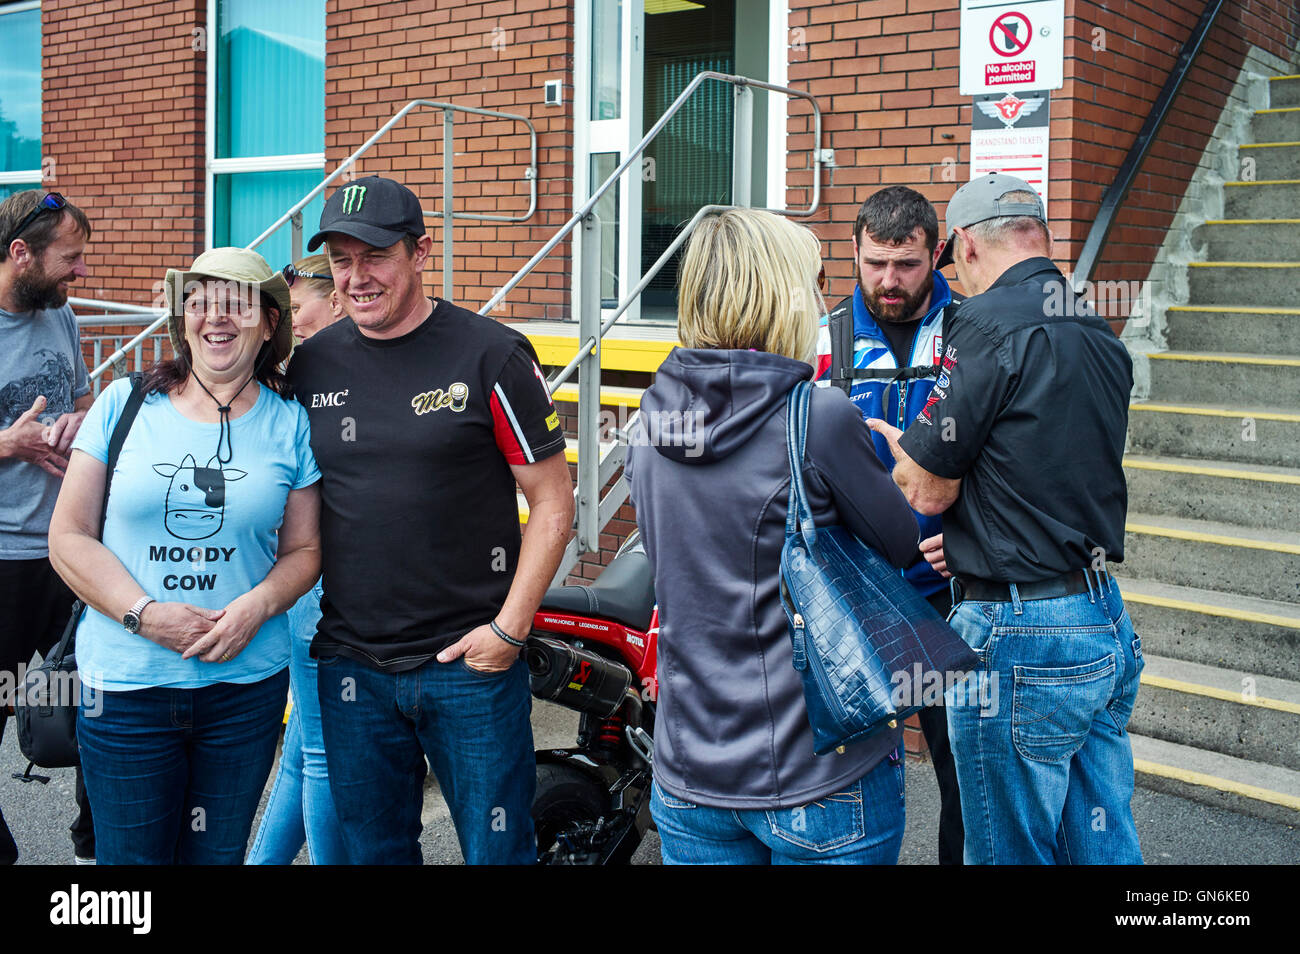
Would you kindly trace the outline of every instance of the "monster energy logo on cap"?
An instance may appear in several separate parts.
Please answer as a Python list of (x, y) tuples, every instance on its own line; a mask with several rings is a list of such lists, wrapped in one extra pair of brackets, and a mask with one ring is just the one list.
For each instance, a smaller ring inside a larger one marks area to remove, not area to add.
[(352, 214), (360, 211), (364, 203), (367, 187), (361, 185), (353, 184), (346, 187), (343, 191), (343, 197), (342, 214)]
[(392, 179), (371, 175), (343, 185), (330, 196), (322, 212), (319, 229), (307, 243), (306, 250), (312, 253), (332, 233), (350, 236), (376, 248), (388, 248), (406, 236), (417, 237), (427, 235), (423, 211), (418, 197), (409, 189)]

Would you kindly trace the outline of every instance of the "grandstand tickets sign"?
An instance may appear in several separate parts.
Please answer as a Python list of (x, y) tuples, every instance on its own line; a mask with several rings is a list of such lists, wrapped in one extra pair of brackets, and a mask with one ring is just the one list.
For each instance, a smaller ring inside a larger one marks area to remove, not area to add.
[(970, 156), (970, 174), (973, 179), (995, 172), (1010, 174), (1025, 181), (1038, 193), (1047, 209), (1050, 112), (1050, 95), (1046, 89), (978, 95), (973, 99)]
[(1059, 89), (1063, 84), (1064, 24), (1064, 0), (1027, 0), (1011, 3), (986, 0), (962, 0), (961, 17), (959, 90), (962, 94), (975, 95), (1030, 88), (1042, 90)]

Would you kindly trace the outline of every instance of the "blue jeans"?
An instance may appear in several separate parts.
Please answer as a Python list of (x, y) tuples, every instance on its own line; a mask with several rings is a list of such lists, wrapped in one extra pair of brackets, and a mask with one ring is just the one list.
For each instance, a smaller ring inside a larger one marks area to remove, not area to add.
[(78, 715), (77, 733), (86, 790), (92, 803), (99, 864), (239, 864), (243, 862), (252, 822), (272, 764), (289, 681), (287, 669), (264, 680), (248, 684), (219, 683), (195, 689), (153, 688), (120, 692), (97, 692), (98, 716), (83, 706)]
[(1091, 591), (1059, 598), (1000, 602), (961, 601), (949, 621), (980, 658), (981, 669), (947, 692), (949, 728), (961, 795), (966, 864), (1140, 864), (1142, 860), (1130, 806), (1134, 785), (1133, 757), (1126, 727), (1133, 709), (1143, 664), (1140, 639), (1136, 636), (1116, 582), (1106, 574), (1090, 574)]
[(700, 805), (674, 797), (653, 784), (650, 809), (660, 837), (664, 865), (711, 864), (781, 865), (786, 864), (896, 864), (902, 844), (905, 822), (903, 762), (886, 759), (849, 787), (800, 807), (769, 810), (720, 808)]
[(531, 812), (536, 780), (528, 670), (522, 658), (503, 673), (479, 673), (461, 659), (445, 664), (434, 659), (409, 672), (387, 673), (344, 656), (318, 659), (318, 684), (330, 783), (349, 861), (353, 864), (420, 864), (421, 811), (427, 758), (446, 798), (466, 864), (535, 864), (537, 855)]
[(319, 581), (288, 612), (290, 628), (290, 669), (293, 709), (286, 730), (276, 779), (248, 859), (248, 864), (291, 865), (306, 841), (312, 865), (346, 864), (347, 857), (329, 786), (317, 686), (317, 665), (308, 652), (320, 617), (321, 585)]

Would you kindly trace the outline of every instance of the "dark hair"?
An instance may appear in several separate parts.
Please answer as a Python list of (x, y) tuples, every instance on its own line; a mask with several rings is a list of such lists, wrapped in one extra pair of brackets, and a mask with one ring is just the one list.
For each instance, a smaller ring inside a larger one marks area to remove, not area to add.
[[(90, 223), (84, 212), (68, 201), (61, 210), (43, 212), (35, 217), (16, 238), (21, 238), (33, 255), (40, 256), (52, 243), (65, 215), (70, 215), (86, 239), (90, 238), (92, 231)], [(4, 243), (0, 251), (0, 263), (8, 259), (11, 232), (41, 203), (47, 193), (44, 189), (30, 189), (13, 194), (0, 203), (0, 242)]]
[(854, 233), (855, 241), (861, 242), (864, 229), (875, 241), (885, 244), (899, 244), (908, 240), (918, 226), (923, 230), (927, 251), (934, 252), (938, 238), (938, 220), (933, 204), (918, 192), (905, 186), (890, 186), (876, 192), (864, 202), (857, 217)]
[[(158, 362), (145, 373), (143, 381), (144, 392), (150, 393), (155, 391), (166, 394), (185, 382), (191, 372), (189, 348), (182, 334), (178, 354), (173, 358)], [(276, 337), (274, 332), (271, 339), (263, 343), (255, 363), (257, 380), (282, 397), (291, 397), (291, 389), (280, 365), (272, 364), (269, 356), (273, 354)], [(288, 320), (287, 316), (281, 315), (279, 306), (271, 295), (263, 291), (260, 295), (260, 303), (263, 314), (271, 321), (273, 332), (280, 320)]]

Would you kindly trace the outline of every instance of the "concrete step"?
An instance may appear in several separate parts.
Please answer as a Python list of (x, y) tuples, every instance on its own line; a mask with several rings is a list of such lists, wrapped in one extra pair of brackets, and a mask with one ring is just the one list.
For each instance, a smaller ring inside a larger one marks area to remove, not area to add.
[(1300, 467), (1300, 412), (1270, 406), (1240, 407), (1206, 404), (1181, 404), (1154, 402), (1130, 404), (1128, 440), (1130, 453), (1150, 455), (1210, 459), (1287, 467)]
[[(1240, 306), (1169, 306), (1166, 316), (1166, 329), (1168, 345), (1171, 351), (1196, 352), (1216, 352), (1229, 345), (1238, 353), (1274, 355), (1287, 350), (1300, 350), (1300, 332), (1300, 297), (1294, 307)], [(1295, 226), (1300, 229), (1300, 219)]]
[[(1205, 261), (1188, 263), (1189, 292), (1188, 305), (1224, 305), (1271, 306), (1280, 307), (1294, 304), (1300, 297), (1300, 262)], [(1300, 209), (1300, 183), (1296, 187), (1297, 209)]]
[(1300, 106), (1300, 75), (1286, 75), (1271, 78), (1269, 82), (1270, 100), (1270, 108), (1278, 108)]
[(1134, 711), (1129, 724), (1132, 732), (1238, 758), (1300, 771), (1300, 683), (1233, 669), (1207, 666), (1146, 653), (1144, 645), (1145, 666)]
[(1300, 140), (1300, 106), (1283, 106), (1256, 111), (1252, 121), (1252, 140), (1257, 143), (1268, 143)]
[(1300, 606), (1179, 585), (1119, 577), (1120, 567), (1115, 567), (1126, 606), (1147, 653), (1217, 667), (1228, 667), (1283, 679), (1295, 679), (1300, 672)]
[[(1179, 403), (1213, 400), (1228, 400), (1250, 404), (1271, 404), (1300, 408), (1300, 357), (1216, 353), (1176, 352), (1150, 353), (1151, 395), (1156, 399)], [(1296, 349), (1300, 342), (1278, 342), (1282, 347)]]
[(1115, 566), (1116, 576), (1143, 579), (1283, 602), (1300, 603), (1300, 533), (1280, 529), (1244, 528), (1214, 521), (1192, 520), (1130, 511), (1126, 523), (1124, 562)]
[(1132, 747), (1136, 782), (1144, 788), (1164, 792), (1210, 805), (1288, 825), (1300, 824), (1300, 772), (1234, 757), (1133, 733), (1130, 737)]
[(1300, 183), (1295, 180), (1263, 180), (1259, 178), (1255, 181), (1230, 181), (1224, 183), (1224, 219), (1300, 218)]
[(1206, 520), (1243, 526), (1300, 530), (1300, 469), (1275, 467), (1241, 468), (1220, 461), (1137, 455), (1124, 457), (1129, 511), (1188, 519)]
[[(1206, 261), (1300, 262), (1300, 219), (1245, 219), (1229, 220), (1209, 220), (1194, 231), (1194, 240), (1197, 244), (1206, 243)], [(1300, 144), (1296, 153), (1300, 157)], [(1295, 178), (1300, 178), (1299, 170)]]
[(1240, 175), (1243, 180), (1290, 180), (1300, 178), (1300, 142), (1286, 142), (1276, 143), (1264, 143), (1244, 144), (1239, 147)]

